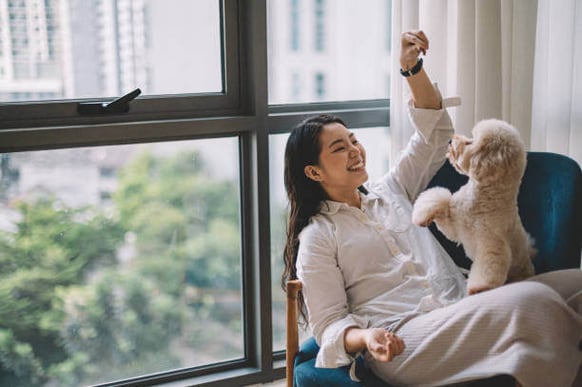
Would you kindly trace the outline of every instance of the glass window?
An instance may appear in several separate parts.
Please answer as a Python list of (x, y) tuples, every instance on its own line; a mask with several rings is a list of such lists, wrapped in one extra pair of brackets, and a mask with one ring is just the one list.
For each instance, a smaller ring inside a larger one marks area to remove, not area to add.
[(220, 0), (124, 0), (112, 1), (90, 0), (46, 0), (48, 1), (0, 2), (0, 14), (11, 14), (10, 19), (3, 20), (2, 28), (5, 47), (12, 47), (11, 54), (1, 57), (4, 70), (0, 75), (0, 102), (58, 99), (73, 99), (121, 95), (139, 87), (144, 94), (154, 95), (165, 94), (223, 92)]
[(290, 0), (290, 25), (291, 47), (291, 51), (299, 51), (300, 47), (300, 7), (299, 0)]
[(291, 87), (291, 97), (295, 100), (299, 99), (301, 91), (301, 81), (300, 74), (295, 72), (292, 74)]
[(325, 0), (315, 0), (315, 13), (314, 17), (315, 23), (314, 29), (315, 35), (315, 50), (319, 52), (324, 51), (325, 47), (325, 24), (326, 20), (325, 13)]
[[(283, 175), (284, 165), (284, 152), (288, 134), (276, 134), (269, 137), (270, 171), (271, 253), (273, 312), (273, 351), (283, 350), (285, 346), (285, 305), (286, 299), (281, 287), (281, 277), (283, 270), (283, 253), (286, 235), (286, 224), (288, 216), (288, 203), (284, 187)], [(366, 151), (366, 167), (371, 181), (381, 178), (389, 169), (389, 153), (390, 139), (388, 127), (377, 127), (375, 128), (351, 128)], [(309, 330), (300, 330), (300, 342), (311, 335)]]
[(0, 323), (0, 385), (44, 386), (48, 385), (75, 386), (109, 382), (125, 378), (243, 358), (245, 353), (243, 337), (241, 259), (240, 198), (238, 136), (217, 139), (6, 153), (0, 156), (0, 299), (2, 319)]
[[(386, 45), (386, 31), (390, 30), (391, 1), (381, 0), (341, 1), (307, 0), (290, 0), (290, 3), (270, 0), (268, 4), (268, 38), (269, 94), (269, 104), (304, 103), (321, 101), (316, 89), (307, 84), (301, 93), (290, 93), (288, 80), (293, 73), (301, 74), (302, 79), (311, 79), (316, 71), (322, 71), (329, 87), (324, 97), (324, 101), (344, 101), (370, 99), (385, 99), (389, 97), (389, 90), (382, 80), (390, 74), (391, 52), (390, 47)], [(305, 48), (296, 49), (292, 42), (299, 33), (308, 39), (309, 44)], [(298, 22), (298, 3), (309, 12), (304, 14), (310, 18)], [(291, 45), (287, 42), (291, 31)], [(296, 23), (301, 27), (297, 31)]]
[(323, 72), (319, 72), (315, 74), (315, 93), (317, 100), (321, 100), (325, 99), (326, 93), (326, 88), (325, 75)]

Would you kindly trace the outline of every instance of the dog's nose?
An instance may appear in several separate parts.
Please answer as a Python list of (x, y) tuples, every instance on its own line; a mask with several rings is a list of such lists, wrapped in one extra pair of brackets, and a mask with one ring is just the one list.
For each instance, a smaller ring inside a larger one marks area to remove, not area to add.
[(448, 144), (451, 145), (452, 143), (452, 139), (453, 138), (449, 139)]

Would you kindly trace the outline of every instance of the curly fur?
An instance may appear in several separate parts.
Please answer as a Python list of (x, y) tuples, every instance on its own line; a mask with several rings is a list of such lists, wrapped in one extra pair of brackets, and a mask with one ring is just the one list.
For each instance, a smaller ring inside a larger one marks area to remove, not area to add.
[(458, 172), (469, 177), (468, 182), (453, 194), (447, 188), (435, 187), (421, 193), (414, 204), (412, 220), (416, 225), (427, 226), (434, 221), (439, 229), (448, 239), (463, 244), (467, 256), (473, 260), (467, 287), (470, 295), (500, 286), (505, 283), (524, 279), (534, 274), (532, 259), (535, 254), (532, 240), (524, 228), (518, 213), (517, 200), (519, 188), (526, 164), (526, 150), (517, 130), (505, 121), (490, 119), (479, 122), (472, 130), (473, 139), (458, 135), (454, 135), (450, 143), (447, 157)]

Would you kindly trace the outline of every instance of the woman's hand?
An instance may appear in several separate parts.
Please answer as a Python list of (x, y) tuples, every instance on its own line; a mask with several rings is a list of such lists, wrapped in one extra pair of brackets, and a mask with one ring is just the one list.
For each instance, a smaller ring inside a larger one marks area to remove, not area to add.
[(401, 68), (406, 71), (413, 67), (417, 63), (419, 54), (421, 53), (425, 55), (429, 47), (428, 39), (423, 31), (419, 30), (420, 31), (409, 31), (401, 34), (401, 51), (400, 58)]
[[(431, 109), (441, 109), (441, 103), (440, 98), (423, 67), (414, 75), (405, 77), (410, 88), (414, 105), (416, 108)], [(423, 31), (410, 31), (402, 33), (401, 38), (401, 51), (400, 58), (401, 68), (406, 71), (414, 67), (418, 61), (418, 57), (421, 53), (425, 54), (429, 47), (428, 39)]]
[(400, 354), (404, 351), (405, 347), (404, 341), (393, 333), (381, 328), (371, 328), (367, 330), (365, 340), (367, 349), (376, 361), (388, 362), (392, 361), (394, 357)]

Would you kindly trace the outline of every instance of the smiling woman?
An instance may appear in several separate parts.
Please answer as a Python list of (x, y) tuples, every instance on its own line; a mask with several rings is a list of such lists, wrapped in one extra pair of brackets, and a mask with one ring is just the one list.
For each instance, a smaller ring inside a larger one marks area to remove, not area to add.
[[(362, 144), (358, 142), (353, 132), (349, 131), (341, 122), (332, 122), (322, 126), (318, 137), (320, 150), (317, 164), (305, 166), (304, 172), (307, 177), (321, 184), (329, 199), (340, 202), (344, 202), (359, 207), (360, 201), (359, 194), (355, 189), (368, 180), (368, 176), (365, 166), (366, 154)], [(313, 121), (322, 121), (319, 116)], [(311, 122), (307, 120), (303, 125), (307, 125)], [(335, 119), (330, 117), (330, 121)]]

